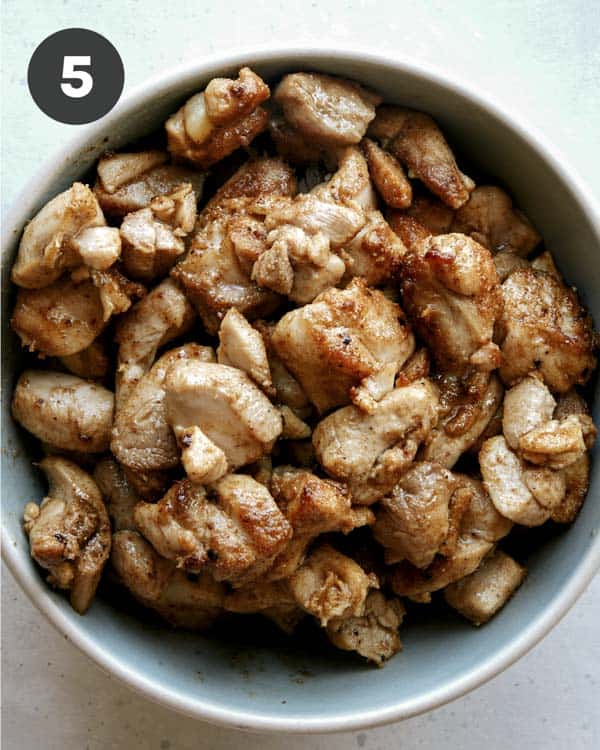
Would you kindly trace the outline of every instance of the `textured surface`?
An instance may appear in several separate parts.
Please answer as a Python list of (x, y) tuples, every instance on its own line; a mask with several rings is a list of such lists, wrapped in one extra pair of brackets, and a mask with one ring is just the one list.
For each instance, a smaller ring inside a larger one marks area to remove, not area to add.
[[(52, 122), (36, 109), (25, 88), (26, 66), (35, 46), (49, 33), (72, 25), (89, 27), (107, 35), (123, 55), (127, 89), (168, 66), (215, 52), (274, 41), (343, 43), (411, 56), (471, 81), (538, 128), (560, 148), (598, 196), (600, 192), (600, 112), (595, 94), (600, 86), (600, 36), (594, 4), (581, 0), (552, 5), (539, 1), (501, 0), (489, 7), (476, 2), (439, 3), (364, 1), (306, 3), (297, 14), (285, 3), (269, 0), (255, 4), (178, 4), (181, 10), (164, 19), (164, 6), (153, 0), (125, 3), (107, 0), (85, 7), (68, 1), (50, 6), (41, 0), (5, 0), (3, 7), (3, 208), (42, 161), (77, 129)], [(3, 737), (7, 747), (36, 748), (186, 748), (289, 747), (294, 750), (356, 747), (375, 748), (460, 746), (468, 749), (477, 747), (592, 748), (600, 744), (600, 719), (597, 708), (600, 697), (600, 579), (596, 579), (574, 609), (541, 645), (502, 675), (474, 693), (446, 707), (395, 726), (350, 735), (285, 739), (235, 733), (202, 725), (152, 705), (103, 674), (50, 627), (6, 574), (3, 590)], [(327, 29), (326, 41), (315, 34), (315, 28)]]

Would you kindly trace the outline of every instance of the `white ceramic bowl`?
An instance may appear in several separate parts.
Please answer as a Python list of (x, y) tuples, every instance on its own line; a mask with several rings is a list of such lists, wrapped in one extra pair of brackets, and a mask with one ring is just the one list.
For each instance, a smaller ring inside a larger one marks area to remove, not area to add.
[[(2, 459), (3, 551), (7, 564), (27, 594), (59, 630), (101, 666), (150, 698), (200, 719), (232, 727), (293, 732), (351, 730), (394, 721), (434, 708), (467, 692), (500, 672), (540, 640), (570, 607), (589, 582), (600, 562), (600, 476), (595, 462), (589, 499), (574, 525), (547, 536), (528, 556), (529, 578), (508, 606), (487, 625), (477, 630), (448, 613), (438, 620), (405, 625), (401, 631), (406, 649), (379, 671), (344, 653), (308, 652), (299, 644), (248, 645), (241, 633), (239, 642), (162, 629), (100, 597), (84, 618), (74, 613), (63, 596), (50, 590), (31, 560), (19, 520), (25, 500), (42, 497), (44, 488), (28, 457), (27, 440), (9, 419), (10, 391), (24, 360), (17, 341), (5, 328), (2, 380), (4, 447)], [(131, 140), (156, 129), (179, 104), (214, 76), (235, 73), (242, 64), (248, 64), (268, 79), (299, 69), (317, 70), (350, 77), (378, 90), (387, 101), (401, 103), (433, 114), (451, 140), (487, 172), (502, 179), (540, 230), (569, 282), (578, 286), (596, 321), (600, 323), (600, 214), (583, 187), (555, 151), (523, 124), (465, 85), (416, 64), (364, 52), (315, 49), (279, 49), (267, 51), (247, 51), (188, 64), (138, 87), (103, 119), (86, 128), (63, 150), (40, 169), (4, 222), (2, 246), (4, 290), (9, 289), (8, 274), (18, 238), (26, 221), (49, 199), (85, 172), (105, 149), (119, 149)], [(4, 294), (4, 322), (7, 326), (13, 294)], [(600, 422), (597, 398), (594, 420)]]

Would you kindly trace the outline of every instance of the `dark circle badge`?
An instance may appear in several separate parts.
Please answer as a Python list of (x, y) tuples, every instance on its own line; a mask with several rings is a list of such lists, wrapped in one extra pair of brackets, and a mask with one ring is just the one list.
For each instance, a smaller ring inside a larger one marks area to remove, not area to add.
[(52, 119), (68, 124), (83, 124), (93, 122), (109, 112), (119, 99), (124, 85), (124, 70), (121, 58), (114, 46), (103, 36), (93, 31), (80, 28), (70, 28), (55, 33), (46, 38), (35, 50), (28, 67), (28, 84), (31, 95), (39, 108)]

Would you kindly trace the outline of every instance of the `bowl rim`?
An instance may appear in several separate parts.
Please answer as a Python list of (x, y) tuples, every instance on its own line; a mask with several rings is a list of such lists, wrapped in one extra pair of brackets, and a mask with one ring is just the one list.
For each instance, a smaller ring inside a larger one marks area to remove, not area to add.
[[(138, 670), (123, 665), (75, 623), (71, 622), (54, 599), (46, 595), (46, 586), (14, 545), (3, 520), (1, 534), (2, 558), (27, 596), (60, 632), (98, 665), (150, 700), (191, 717), (229, 728), (267, 732), (316, 733), (351, 731), (378, 726), (418, 715), (456, 699), (498, 675), (538, 643), (563, 617), (583, 592), (600, 566), (600, 535), (596, 536), (559, 593), (510, 644), (496, 651), (467, 673), (443, 684), (423, 696), (408, 699), (386, 708), (362, 711), (351, 717), (334, 715), (306, 718), (302, 716), (279, 717), (255, 714), (221, 705), (207, 704), (203, 698), (176, 695)], [(293, 42), (239, 48), (236, 52), (204, 56), (197, 60), (190, 60), (153, 75), (125, 93), (117, 105), (101, 119), (87, 126), (47, 159), (28, 181), (5, 214), (2, 229), (2, 264), (8, 261), (4, 251), (37, 207), (39, 194), (60, 169), (77, 153), (103, 136), (108, 123), (133, 111), (153, 94), (161, 93), (173, 85), (207, 77), (220, 70), (245, 64), (256, 65), (283, 62), (293, 64), (312, 57), (322, 60), (349, 61), (386, 66), (409, 75), (426, 79), (471, 101), (488, 112), (506, 128), (525, 140), (543, 161), (549, 163), (589, 220), (600, 245), (600, 205), (557, 147), (553, 145), (532, 125), (516, 119), (486, 93), (454, 74), (448, 75), (433, 65), (391, 53), (375, 52), (372, 48), (337, 44), (332, 47), (320, 45), (301, 45)]]

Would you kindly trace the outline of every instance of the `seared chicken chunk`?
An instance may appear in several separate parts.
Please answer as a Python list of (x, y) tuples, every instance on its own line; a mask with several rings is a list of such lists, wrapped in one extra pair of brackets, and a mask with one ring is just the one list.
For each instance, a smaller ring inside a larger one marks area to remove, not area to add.
[(122, 467), (112, 458), (104, 458), (96, 464), (93, 474), (94, 479), (103, 496), (107, 511), (114, 531), (135, 529), (133, 510), (139, 499), (127, 479)]
[(217, 580), (226, 580), (238, 587), (260, 576), (269, 566), (291, 536), (291, 527), (266, 488), (249, 476), (230, 474), (207, 488), (193, 484), (188, 480), (177, 481), (158, 504), (139, 503), (133, 511), (137, 527), (163, 557), (174, 560), (178, 566), (189, 572), (198, 572), (205, 568), (211, 571)]
[(260, 387), (271, 396), (273, 392), (273, 387), (267, 354), (263, 338), (258, 330), (254, 329), (236, 308), (231, 308), (224, 317), (219, 330), (219, 338), (220, 344), (217, 350), (217, 358), (219, 363), (240, 369), (244, 372)]
[(514, 271), (520, 268), (527, 268), (531, 265), (526, 260), (511, 250), (501, 250), (493, 256), (493, 259), (500, 282), (503, 283), (510, 275)]
[(298, 380), (309, 398), (321, 413), (351, 400), (368, 410), (373, 410), (377, 402), (393, 388), (395, 375), (414, 349), (414, 340), (399, 306), (391, 302), (379, 291), (369, 289), (361, 279), (354, 279), (345, 290), (331, 289), (320, 295), (313, 303), (287, 313), (278, 322), (272, 334), (272, 345), (284, 364)]
[(292, 633), (298, 624), (307, 614), (297, 606), (286, 581), (255, 581), (244, 587), (234, 590), (226, 595), (224, 605), (226, 611), (244, 614), (258, 613), (270, 619), (288, 635)]
[(114, 411), (114, 395), (104, 387), (69, 374), (38, 370), (27, 370), (20, 376), (14, 391), (12, 405), (12, 415), (22, 426), (41, 440), (57, 448), (86, 453), (95, 453), (107, 450), (109, 445)]
[(524, 580), (526, 573), (526, 569), (520, 565), (512, 558), (501, 551), (497, 550), (485, 559), (476, 571), (462, 579), (449, 585), (444, 591), (444, 596), (447, 603), (476, 625), (480, 625), (490, 620), (507, 602)]
[(282, 107), (285, 118), (290, 125), (308, 141), (327, 146), (345, 146), (359, 143), (375, 115), (375, 108), (381, 100), (379, 96), (350, 81), (319, 73), (295, 73), (285, 76), (275, 90), (274, 99)]
[(24, 528), (29, 537), (31, 554), (35, 561), (49, 572), (48, 582), (55, 587), (69, 590), (71, 605), (79, 614), (83, 614), (91, 604), (105, 564), (110, 554), (111, 540), (110, 523), (99, 489), (89, 475), (72, 462), (60, 457), (47, 457), (38, 464), (46, 476), (49, 486), (48, 493), (40, 505), (31, 502), (27, 504), (24, 514)]
[(412, 462), (420, 445), (437, 421), (438, 413), (438, 392), (434, 385), (425, 379), (393, 390), (384, 397), (373, 414), (366, 414), (355, 406), (344, 407), (327, 416), (318, 424), (313, 433), (313, 441), (318, 461), (331, 476), (348, 483), (354, 502), (368, 504), (374, 502), (389, 492)]
[(440, 200), (429, 194), (423, 194), (415, 196), (411, 204), (405, 211), (405, 215), (413, 219), (425, 228), (433, 235), (447, 234), (451, 232), (451, 228), (455, 213), (452, 209)]
[(207, 572), (203, 572), (191, 580), (170, 561), (160, 557), (149, 543), (135, 531), (121, 530), (113, 538), (111, 562), (121, 582), (142, 605), (154, 610), (163, 618), (173, 626), (194, 630), (203, 630), (210, 626), (221, 614), (224, 597), (223, 585), (219, 583)]
[(170, 154), (177, 159), (190, 161), (204, 170), (239, 148), (248, 146), (255, 137), (268, 126), (268, 112), (259, 105), (269, 97), (269, 88), (260, 77), (245, 66), (239, 72), (238, 79), (212, 79), (203, 92), (193, 95), (165, 124)]
[(511, 449), (518, 450), (521, 437), (533, 429), (551, 420), (556, 406), (556, 402), (546, 385), (538, 378), (534, 376), (528, 376), (506, 392), (504, 400), (502, 425), (504, 437)]
[(269, 133), (279, 156), (288, 163), (302, 165), (314, 163), (323, 160), (331, 161), (334, 157), (336, 147), (327, 147), (306, 138), (286, 121), (280, 106), (275, 106), (270, 114), (269, 123)]
[(399, 209), (404, 209), (411, 205), (412, 197), (412, 187), (400, 164), (394, 156), (381, 148), (372, 140), (365, 138), (362, 142), (363, 151), (367, 159), (371, 178), (379, 194), (389, 207)]
[(377, 115), (369, 129), (369, 135), (381, 141), (386, 149), (410, 169), (409, 176), (414, 175), (451, 208), (456, 209), (466, 203), (475, 186), (472, 180), (462, 173), (458, 168), (454, 157), (441, 131), (435, 122), (429, 115), (401, 107), (384, 105), (378, 108)]
[(430, 347), (440, 369), (457, 373), (472, 368), (487, 371), (497, 368), (499, 361), (499, 352), (492, 340), (495, 321), (501, 313), (502, 298), (495, 268), (489, 251), (468, 237), (457, 233), (428, 238), (419, 249), (408, 252), (402, 259), (402, 278), (401, 283), (403, 304), (417, 331)]
[(449, 529), (449, 504), (457, 482), (451, 473), (439, 465), (426, 462), (419, 462), (412, 465), (388, 495), (382, 499), (376, 512), (376, 522), (373, 528), (373, 536), (385, 549), (385, 562), (391, 564), (406, 559), (417, 567), (425, 568), (432, 562), (442, 543), (446, 539)]
[(356, 276), (364, 278), (368, 286), (377, 286), (394, 281), (399, 274), (401, 258), (406, 254), (406, 248), (400, 239), (385, 220), (379, 211), (372, 211), (367, 214), (367, 220), (364, 226), (340, 251), (340, 256), (345, 265), (345, 272), (343, 281), (347, 281)]
[[(320, 200), (332, 203), (360, 209), (367, 212), (377, 208), (377, 200), (370, 177), (368, 163), (359, 148), (353, 146), (340, 150), (336, 170), (330, 178), (315, 185), (309, 193)], [(331, 237), (332, 244), (336, 244), (335, 238)]]
[(522, 212), (514, 208), (511, 199), (501, 188), (493, 186), (481, 186), (474, 190), (465, 204), (456, 211), (451, 231), (466, 234), (495, 253), (509, 250), (521, 256), (527, 256), (538, 244), (541, 238)]
[(105, 344), (101, 341), (97, 339), (86, 348), (73, 354), (60, 357), (61, 364), (73, 374), (86, 379), (102, 379), (107, 375), (110, 363)]
[(574, 386), (586, 383), (597, 362), (593, 354), (594, 342), (592, 322), (581, 305), (575, 292), (547, 273), (530, 269), (520, 269), (513, 272), (501, 286), (504, 308), (498, 322), (498, 332), (503, 358), (499, 374), (507, 385), (512, 385), (536, 369), (550, 389), (563, 394)]

